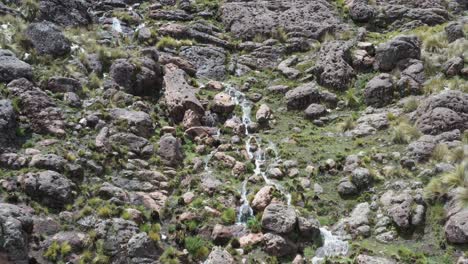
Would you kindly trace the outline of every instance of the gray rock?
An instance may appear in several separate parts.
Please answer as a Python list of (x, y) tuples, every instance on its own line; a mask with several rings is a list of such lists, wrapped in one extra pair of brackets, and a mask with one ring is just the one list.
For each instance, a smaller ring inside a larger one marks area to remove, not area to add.
[(297, 250), (297, 246), (291, 241), (288, 239), (276, 234), (270, 233), (268, 233), (263, 236), (263, 240), (264, 246), (263, 248), (265, 252), (273, 256), (283, 256), (290, 255), (294, 254)]
[(365, 23), (371, 21), (375, 15), (376, 11), (371, 5), (369, 5), (367, 0), (354, 0), (349, 8), (349, 14), (352, 20), (356, 22)]
[(82, 91), (82, 87), (81, 82), (77, 80), (72, 78), (62, 77), (57, 77), (57, 76), (49, 79), (47, 83), (46, 89), (51, 91), (55, 93), (64, 93), (69, 92), (78, 93)]
[(120, 218), (114, 218), (99, 222), (95, 227), (96, 233), (99, 238), (104, 240), (103, 249), (106, 255), (114, 256), (116, 258), (121, 257), (127, 255), (126, 248), (127, 244), (131, 238), (139, 232), (138, 226), (132, 221), (125, 220)]
[(151, 155), (153, 151), (153, 147), (148, 140), (142, 137), (137, 136), (131, 133), (117, 133), (110, 136), (106, 141), (106, 146), (108, 146), (108, 149), (111, 149), (111, 146), (124, 146), (130, 151), (137, 154), (145, 156), (148, 154)]
[(46, 248), (47, 248), (54, 242), (56, 242), (60, 244), (67, 243), (70, 245), (73, 252), (77, 252), (83, 250), (87, 244), (89, 239), (89, 236), (85, 233), (74, 231), (62, 231), (50, 237), (45, 241), (44, 242), (42, 246)]
[(173, 64), (169, 64), (165, 66), (165, 73), (164, 77), (165, 87), (166, 90), (164, 95), (167, 106), (171, 117), (174, 121), (178, 122), (182, 121), (186, 110), (190, 109), (201, 117), (204, 116), (205, 111), (202, 105), (195, 95), (195, 89), (190, 85), (188, 81), (188, 77), (185, 72)]
[(256, 113), (256, 119), (259, 124), (263, 125), (267, 125), (269, 121), (272, 117), (272, 111), (268, 105), (264, 104), (262, 104), (259, 108)]
[(25, 193), (35, 200), (47, 206), (58, 209), (62, 208), (66, 205), (72, 203), (75, 195), (73, 189), (75, 188), (75, 184), (64, 176), (54, 171), (42, 171), (40, 172), (32, 172), (18, 177), (18, 181)]
[(389, 71), (393, 69), (401, 60), (408, 59), (420, 59), (421, 52), (420, 47), (420, 43), (419, 39), (415, 36), (399, 36), (389, 41), (378, 46), (376, 50), (376, 68), (382, 71)]
[(320, 237), (320, 225), (319, 221), (313, 218), (310, 218), (298, 217), (298, 224), (299, 234), (305, 239), (311, 241), (315, 241), (319, 239)]
[(450, 217), (445, 225), (445, 234), (447, 239), (450, 243), (459, 244), (464, 244), (468, 243), (468, 210), (463, 210), (455, 214)]
[(423, 93), (423, 86), (426, 79), (424, 68), (422, 61), (416, 60), (410, 60), (409, 65), (405, 67), (403, 71), (401, 72), (401, 76), (397, 83), (398, 90), (401, 95), (417, 95)]
[(5, 154), (0, 154), (0, 166), (17, 170), (21, 168), (26, 167), (27, 163), (27, 159), (15, 153), (3, 153)]
[(461, 72), (464, 67), (464, 61), (463, 57), (459, 56), (452, 58), (445, 63), (444, 63), (443, 67), (445, 75), (449, 77), (453, 77), (461, 73)]
[(87, 11), (90, 7), (88, 3), (84, 1), (76, 0), (60, 1), (62, 0), (41, 0), (39, 3), (39, 20), (45, 20), (50, 21), (62, 26), (79, 26), (91, 24), (93, 19), (91, 14)]
[(162, 87), (162, 70), (160, 65), (153, 57), (145, 56), (136, 59), (138, 66), (133, 63), (129, 60), (123, 59), (119, 59), (113, 62), (110, 69), (109, 74), (116, 84), (124, 88), (125, 92), (135, 95), (144, 96), (157, 95)]
[(41, 55), (50, 55), (54, 57), (58, 57), (63, 56), (69, 53), (71, 47), (70, 42), (63, 34), (60, 28), (53, 23), (44, 21), (44, 22), (33, 23), (29, 25), (25, 32), (25, 36), (35, 50)]
[(463, 29), (463, 25), (457, 22), (452, 22), (454, 23), (451, 23), (445, 27), (445, 30), (449, 43), (456, 41), (458, 39), (463, 38), (465, 37)]
[(21, 107), (21, 113), (29, 118), (33, 130), (37, 133), (48, 133), (57, 135), (61, 135), (65, 134), (64, 127), (65, 126), (62, 114), (62, 110), (58, 108), (54, 101), (44, 92), (38, 88), (32, 85), (34, 84), (23, 78), (12, 81), (8, 84), (7, 88), (10, 92), (12, 96), (16, 96), (19, 100)]
[(364, 91), (364, 100), (366, 104), (371, 106), (380, 107), (387, 105), (391, 102), (393, 98), (394, 86), (393, 81), (391, 75), (383, 73), (371, 79), (367, 84)]
[(444, 91), (440, 93), (429, 97), (420, 104), (417, 109), (415, 114), (416, 122), (416, 126), (425, 134), (438, 134), (442, 132), (449, 131), (456, 129), (465, 130), (463, 129), (468, 129), (468, 94), (454, 90)]
[(229, 252), (228, 252), (224, 249), (220, 247), (214, 247), (207, 259), (204, 263), (207, 264), (233, 264), (235, 263), (234, 259)]
[(12, 104), (10, 100), (0, 100), (0, 135), (2, 135), (0, 138), (0, 153), (7, 149), (7, 147), (11, 146), (14, 141), (16, 137), (16, 127), (17, 129), (16, 115)]
[(343, 196), (347, 196), (354, 195), (358, 193), (358, 189), (349, 179), (345, 179), (339, 183), (337, 189), (338, 193)]
[(332, 31), (338, 27), (340, 23), (338, 17), (332, 6), (328, 2), (323, 0), (311, 1), (302, 0), (293, 2), (285, 0), (281, 0), (273, 2), (269, 1), (258, 0), (246, 2), (236, 0), (224, 3), (221, 8), (221, 18), (227, 29), (233, 33), (235, 37), (246, 39), (252, 39), (257, 35), (270, 36), (278, 28), (283, 28), (287, 32), (294, 32), (300, 35), (310, 38), (318, 39), (326, 33)]
[(263, 213), (261, 222), (264, 229), (272, 231), (276, 233), (283, 234), (287, 234), (294, 230), (297, 220), (297, 216), (295, 211), (293, 207), (288, 206), (280, 204), (269, 204), (265, 209)]
[(364, 189), (369, 187), (372, 183), (373, 179), (371, 174), (369, 170), (365, 168), (359, 167), (355, 169), (354, 169), (351, 174), (351, 182), (357, 187), (361, 189)]
[(166, 165), (173, 166), (177, 166), (182, 165), (183, 157), (183, 153), (182, 146), (179, 139), (175, 138), (172, 134), (166, 134), (160, 139), (159, 144), (159, 148), (158, 153), (161, 157), (163, 161)]
[(162, 250), (156, 246), (154, 241), (150, 239), (150, 237), (145, 233), (140, 233), (133, 235), (130, 239), (127, 244), (127, 251), (128, 257), (132, 263), (136, 264), (141, 263), (153, 263), (153, 259), (158, 259), (162, 253)]
[(307, 83), (287, 92), (285, 96), (287, 102), (287, 106), (288, 110), (300, 110), (304, 109), (308, 106), (313, 103), (318, 103), (320, 100), (320, 94), (316, 84), (314, 83)]
[(372, 256), (361, 254), (356, 257), (356, 264), (397, 264), (397, 262), (391, 259), (386, 258), (382, 257)]
[(322, 45), (315, 65), (312, 71), (316, 77), (319, 84), (325, 87), (337, 90), (347, 90), (351, 81), (356, 74), (350, 64), (351, 58), (350, 50), (352, 46), (353, 42), (337, 41), (330, 41), (332, 42), (327, 42)]
[(135, 111), (119, 108), (114, 109), (110, 110), (110, 115), (113, 121), (118, 126), (120, 122), (124, 122), (129, 130), (128, 131), (133, 133), (138, 136), (149, 138), (154, 132), (153, 123), (151, 117), (146, 113), (142, 111)]
[(31, 65), (18, 59), (11, 51), (7, 50), (0, 49), (0, 82), (8, 82), (17, 79), (21, 78), (32, 79), (33, 74)]
[(29, 164), (30, 167), (33, 167), (41, 169), (52, 170), (62, 173), (64, 172), (64, 169), (67, 162), (63, 157), (53, 154), (38, 154), (33, 156)]
[(22, 208), (15, 205), (4, 203), (0, 203), (0, 251), (6, 253), (6, 263), (10, 263), (21, 264), (29, 264), (29, 246), (30, 236), (33, 230), (33, 221), (29, 212)]
[(224, 80), (226, 73), (226, 66), (227, 55), (224, 49), (218, 47), (210, 46), (191, 46), (182, 48), (180, 55), (196, 66), (197, 70), (196, 75), (199, 78), (207, 78), (217, 80)]
[(327, 114), (327, 109), (323, 105), (317, 104), (310, 104), (304, 111), (305, 116), (307, 119), (314, 120), (324, 116)]
[(236, 105), (232, 98), (229, 94), (223, 92), (216, 94), (213, 99), (213, 102), (211, 106), (211, 110), (216, 113), (226, 115), (232, 113), (234, 110)]

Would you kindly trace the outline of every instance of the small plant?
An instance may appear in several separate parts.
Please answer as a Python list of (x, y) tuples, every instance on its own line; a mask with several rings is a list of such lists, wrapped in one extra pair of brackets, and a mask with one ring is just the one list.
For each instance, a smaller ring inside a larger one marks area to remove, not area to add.
[(261, 232), (262, 227), (261, 222), (256, 218), (258, 217), (250, 217), (252, 218), (248, 219), (247, 224), (248, 229), (252, 232), (255, 233)]
[(341, 132), (345, 132), (351, 130), (355, 128), (356, 124), (353, 118), (351, 117), (346, 119), (342, 122), (338, 123), (338, 128)]
[(145, 224), (141, 226), (140, 229), (142, 232), (146, 232), (150, 238), (152, 240), (158, 242), (156, 241), (160, 241), (160, 234), (161, 226), (158, 224)]
[(20, 7), (21, 12), (28, 21), (32, 21), (36, 18), (38, 13), (39, 13), (39, 5), (37, 1), (35, 0), (26, 0), (24, 1), (23, 2), (21, 9)]
[(179, 264), (181, 263), (179, 259), (180, 252), (176, 249), (173, 247), (168, 247), (163, 253), (160, 257), (159, 260), (162, 264)]
[(227, 225), (232, 224), (234, 224), (236, 220), (236, 213), (235, 209), (231, 208), (228, 208), (222, 212), (221, 219), (223, 223)]
[(287, 33), (283, 27), (279, 27), (272, 33), (273, 37), (279, 41), (279, 42), (284, 43), (287, 41)]
[(44, 257), (52, 261), (55, 261), (68, 255), (71, 251), (71, 246), (66, 242), (60, 244), (56, 241), (53, 241), (44, 254)]
[(464, 162), (456, 167), (454, 171), (449, 172), (441, 176), (442, 177), (432, 179), (425, 189), (425, 194), (426, 198), (433, 200), (440, 200), (446, 196), (452, 190), (456, 189), (455, 201), (462, 206), (466, 206), (468, 203), (468, 163)]
[(184, 241), (185, 243), (185, 247), (192, 256), (196, 259), (202, 259), (206, 257), (209, 253), (210, 249), (209, 250), (210, 244), (210, 243), (202, 238), (198, 236), (194, 236), (190, 237), (186, 237)]
[(419, 105), (419, 101), (414, 98), (411, 98), (407, 101), (406, 101), (403, 107), (403, 109), (405, 113), (409, 113), (415, 111)]
[(417, 139), (420, 135), (420, 133), (418, 129), (410, 124), (406, 121), (403, 121), (398, 124), (398, 126), (394, 127), (392, 131), (392, 142), (396, 144), (406, 144), (412, 140)]
[(449, 152), (448, 146), (445, 144), (438, 144), (433, 150), (432, 155), (432, 159), (439, 162), (446, 160), (448, 158)]
[(157, 49), (161, 50), (166, 48), (171, 49), (177, 49), (183, 46), (189, 46), (193, 45), (193, 42), (189, 40), (177, 40), (171, 37), (165, 36), (158, 41), (156, 45)]

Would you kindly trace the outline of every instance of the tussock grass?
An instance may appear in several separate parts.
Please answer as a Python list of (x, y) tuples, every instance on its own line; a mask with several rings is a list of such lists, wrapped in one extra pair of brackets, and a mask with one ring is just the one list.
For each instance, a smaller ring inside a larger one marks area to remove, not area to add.
[(440, 200), (445, 198), (450, 191), (455, 190), (455, 195), (454, 199), (459, 205), (464, 207), (468, 205), (468, 162), (463, 162), (456, 167), (454, 171), (446, 173), (440, 177), (432, 179), (425, 189), (425, 197), (431, 200)]

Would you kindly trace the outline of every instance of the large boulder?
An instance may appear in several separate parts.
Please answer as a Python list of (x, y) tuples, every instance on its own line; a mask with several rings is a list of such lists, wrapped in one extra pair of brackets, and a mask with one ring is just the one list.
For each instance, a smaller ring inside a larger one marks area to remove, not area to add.
[(287, 234), (293, 231), (296, 226), (297, 220), (297, 216), (295, 211), (293, 207), (288, 206), (280, 204), (269, 204), (265, 209), (263, 213), (261, 222), (264, 229), (277, 233), (282, 234)]
[(23, 78), (12, 81), (8, 84), (7, 88), (12, 96), (18, 97), (21, 108), (21, 114), (29, 118), (32, 129), (37, 133), (48, 133), (58, 135), (65, 135), (65, 125), (62, 114), (63, 110), (57, 107), (56, 103), (43, 91), (37, 87), (36, 87), (29, 81)]
[(124, 59), (119, 59), (113, 62), (110, 68), (109, 74), (113, 81), (123, 88), (128, 93), (139, 96), (149, 96), (158, 94), (162, 86), (162, 70), (160, 65), (156, 60), (157, 54), (152, 56), (146, 56), (135, 59), (137, 64), (136, 64), (130, 60)]
[(15, 140), (17, 123), (16, 122), (16, 115), (12, 104), (10, 100), (0, 100), (0, 135), (2, 135), (0, 138), (0, 153), (8, 147)]
[(408, 36), (399, 36), (385, 43), (379, 45), (376, 50), (375, 64), (376, 68), (382, 71), (389, 71), (393, 69), (401, 60), (410, 59), (420, 59), (421, 53), (420, 45), (421, 46), (420, 40), (415, 36), (412, 35)]
[(222, 48), (217, 47), (213, 46), (191, 46), (182, 48), (180, 55), (196, 66), (197, 70), (196, 75), (199, 78), (205, 78), (217, 80), (224, 80), (226, 73), (226, 65), (227, 55), (226, 51)]
[(459, 244), (468, 244), (468, 210), (463, 210), (455, 214), (450, 217), (445, 226), (445, 234), (447, 239), (450, 243)]
[[(99, 222), (95, 227), (96, 234), (99, 239), (103, 239), (103, 249), (105, 254), (113, 257), (113, 259), (117, 259), (122, 258), (127, 255), (127, 244), (139, 231), (138, 227), (135, 222), (126, 220), (119, 218), (113, 218), (103, 221)], [(131, 242), (131, 250), (134, 242)]]
[(351, 57), (350, 50), (352, 46), (353, 42), (337, 41), (325, 42), (321, 47), (313, 72), (315, 75), (319, 84), (325, 87), (337, 90), (346, 90), (354, 77), (355, 73), (349, 62), (351, 62)]
[(320, 104), (312, 104), (308, 106), (304, 111), (305, 116), (307, 119), (314, 120), (324, 116), (327, 114), (327, 110), (326, 107)]
[(142, 232), (134, 235), (131, 237), (127, 244), (127, 255), (129, 260), (130, 258), (130, 263), (134, 264), (143, 263), (151, 263), (154, 259), (158, 259), (161, 255), (162, 251), (146, 233)]
[[(28, 211), (18, 206), (5, 203), (0, 203), (0, 253), (6, 253), (6, 263), (25, 264), (29, 264), (29, 246), (30, 236), (33, 230), (33, 219)], [(0, 261), (3, 259), (0, 255)]]
[(29, 25), (25, 32), (26, 39), (30, 42), (31, 46), (36, 50), (38, 54), (43, 55), (50, 55), (54, 57), (58, 57), (63, 56), (69, 53), (71, 49), (70, 41), (66, 38), (59, 27), (54, 24), (50, 22), (45, 21), (43, 22), (33, 23)]
[(376, 11), (374, 7), (370, 5), (369, 4), (368, 0), (354, 0), (349, 7), (349, 14), (352, 20), (356, 22), (363, 23), (364, 23), (368, 22), (372, 20), (376, 14)]
[(16, 79), (23, 78), (32, 79), (32, 68), (29, 64), (18, 59), (11, 51), (7, 50), (0, 49), (0, 82), (9, 82)]
[(164, 84), (165, 82), (165, 99), (166, 103), (170, 116), (174, 121), (179, 122), (183, 120), (186, 111), (190, 109), (200, 117), (204, 115), (204, 109), (201, 103), (198, 99), (195, 94), (195, 88), (189, 84), (188, 77), (184, 71), (180, 69), (174, 64), (169, 64), (165, 66)]
[(51, 91), (55, 93), (68, 93), (66, 92), (80, 93), (82, 90), (82, 86), (79, 80), (71, 78), (55, 76), (48, 80), (46, 87), (46, 89)]
[(216, 94), (213, 99), (213, 103), (210, 109), (214, 112), (225, 115), (232, 113), (234, 110), (236, 105), (232, 98), (229, 94), (223, 92)]
[(252, 208), (256, 210), (257, 211), (262, 211), (269, 205), (273, 198), (273, 194), (274, 188), (273, 186), (264, 186), (256, 193), (253, 200), (251, 204)]
[(124, 122), (129, 131), (134, 133), (135, 135), (143, 137), (148, 138), (153, 134), (154, 130), (152, 121), (150, 115), (142, 111), (134, 111), (126, 109), (118, 108), (110, 110), (110, 115), (114, 123), (117, 125), (122, 124), (119, 122)]
[(307, 83), (287, 92), (285, 96), (288, 110), (303, 110), (308, 106), (313, 103), (318, 103), (321, 98), (320, 93), (315, 83)]
[(39, 12), (40, 10), (39, 19), (42, 20), (46, 20), (57, 24), (63, 26), (78, 26), (87, 25), (92, 23), (92, 16), (88, 11), (90, 7), (86, 1), (76, 0), (69, 0), (65, 1), (59, 0), (41, 0), (39, 3)]
[(18, 177), (18, 181), (25, 193), (35, 200), (47, 206), (58, 209), (62, 208), (66, 205), (72, 203), (75, 195), (74, 190), (75, 184), (60, 173), (53, 171), (43, 171), (39, 172), (32, 172)]
[(463, 25), (460, 23), (455, 22), (448, 24), (445, 28), (445, 32), (447, 36), (449, 43), (456, 41), (457, 39), (464, 38), (465, 36), (463, 29)]
[(183, 160), (183, 153), (182, 146), (179, 139), (170, 134), (166, 134), (160, 139), (159, 144), (159, 148), (158, 153), (161, 157), (163, 161), (166, 165), (173, 166), (180, 166)]
[(382, 73), (369, 81), (366, 86), (364, 92), (364, 100), (366, 104), (371, 106), (380, 107), (387, 105), (391, 102), (393, 98), (394, 88), (393, 80), (391, 75), (384, 73)]
[(303, 0), (296, 1), (282, 0), (273, 1), (257, 0), (248, 2), (236, 0), (223, 3), (221, 7), (221, 18), (227, 29), (233, 33), (238, 38), (247, 39), (251, 39), (258, 35), (269, 36), (273, 34), (278, 28), (282, 28), (287, 32), (294, 32), (310, 38), (318, 39), (326, 33), (333, 31), (338, 28), (340, 23), (339, 17), (334, 8), (328, 1), (322, 0), (311, 1)]
[(108, 149), (112, 149), (112, 146), (122, 146), (127, 148), (127, 150), (139, 155), (144, 156), (149, 156), (153, 154), (154, 150), (153, 146), (146, 138), (140, 137), (132, 133), (115, 133), (109, 137), (104, 139), (104, 145), (108, 147)]
[(424, 134), (440, 134), (441, 132), (450, 131), (455, 129), (459, 129), (462, 131), (468, 128), (468, 94), (460, 91), (450, 90), (429, 97), (420, 104), (415, 113), (416, 125)]
[(416, 95), (421, 94), (423, 90), (423, 86), (426, 79), (423, 62), (419, 60), (412, 59), (405, 66), (400, 75), (401, 76), (396, 85), (400, 94), (403, 95)]
[(268, 233), (263, 236), (263, 241), (264, 245), (263, 248), (265, 252), (273, 256), (284, 256), (294, 254), (297, 250), (297, 246), (290, 240), (286, 238), (276, 234), (272, 233)]
[(67, 162), (64, 158), (55, 154), (35, 154), (31, 159), (29, 166), (41, 169), (52, 170), (63, 173), (66, 164)]

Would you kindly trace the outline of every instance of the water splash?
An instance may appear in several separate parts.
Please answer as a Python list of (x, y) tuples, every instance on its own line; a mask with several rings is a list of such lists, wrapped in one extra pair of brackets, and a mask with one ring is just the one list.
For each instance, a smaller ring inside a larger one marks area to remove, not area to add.
[(121, 23), (119, 19), (115, 17), (113, 17), (112, 20), (112, 29), (117, 32), (120, 33), (124, 32), (122, 30)]
[(348, 254), (349, 247), (348, 242), (344, 241), (338, 236), (333, 235), (331, 231), (323, 227), (324, 228), (320, 228), (321, 235), (323, 240), (323, 246), (316, 250), (316, 255), (312, 259), (312, 264), (319, 264), (323, 263), (327, 257), (344, 256)]

